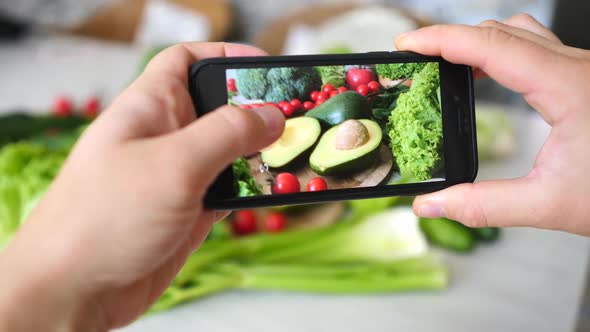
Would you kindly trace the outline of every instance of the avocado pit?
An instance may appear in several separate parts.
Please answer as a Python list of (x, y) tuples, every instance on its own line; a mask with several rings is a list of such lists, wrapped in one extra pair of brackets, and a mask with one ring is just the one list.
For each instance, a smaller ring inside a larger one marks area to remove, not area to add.
[(336, 130), (336, 134), (334, 142), (335, 144), (335, 148), (339, 150), (350, 150), (355, 149), (365, 144), (369, 141), (369, 132), (366, 126), (361, 122), (357, 120), (351, 119), (352, 120), (347, 120), (340, 124)]

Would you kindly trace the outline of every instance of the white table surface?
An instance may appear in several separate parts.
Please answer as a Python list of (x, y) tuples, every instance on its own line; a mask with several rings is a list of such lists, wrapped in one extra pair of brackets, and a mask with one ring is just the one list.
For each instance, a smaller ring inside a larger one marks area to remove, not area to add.
[[(178, 307), (168, 312), (147, 317), (120, 331), (128, 332), (175, 331), (357, 331), (361, 330), (382, 331), (573, 331), (584, 286), (590, 249), (590, 240), (569, 234), (524, 228), (505, 230), (501, 241), (491, 246), (480, 246), (473, 255), (455, 255), (441, 252), (451, 271), (451, 283), (448, 289), (439, 293), (420, 293), (361, 296), (334, 296), (264, 292), (228, 292)], [(47, 110), (56, 94), (68, 94), (79, 100), (98, 92), (109, 100), (134, 77), (139, 57), (139, 49), (123, 45), (107, 45), (60, 39), (56, 41), (34, 40), (14, 45), (0, 44), (0, 112), (21, 107), (42, 111)], [(520, 112), (512, 115), (519, 127), (517, 153), (511, 158), (502, 162), (481, 165), (479, 179), (506, 178), (526, 174), (549, 128), (536, 116)]]

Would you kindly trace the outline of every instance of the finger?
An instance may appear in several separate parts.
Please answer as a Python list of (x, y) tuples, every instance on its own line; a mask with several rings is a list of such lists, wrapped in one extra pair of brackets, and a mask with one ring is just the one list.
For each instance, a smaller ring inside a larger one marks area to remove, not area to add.
[(218, 174), (237, 158), (254, 153), (271, 144), (278, 139), (283, 131), (285, 122), (284, 116), (277, 108), (270, 106), (246, 110), (230, 106), (223, 106), (218, 109), (205, 115), (200, 119), (179, 131), (167, 139), (165, 145), (170, 148), (168, 153), (175, 155), (178, 160), (178, 168), (182, 168), (181, 173), (189, 175), (189, 182), (202, 186), (207, 187)]
[(563, 108), (557, 107), (544, 107), (544, 105), (553, 104), (557, 101), (567, 99), (565, 88), (556, 80), (546, 79), (550, 77), (576, 77), (577, 66), (572, 65), (573, 59), (561, 55), (533, 42), (495, 28), (478, 27), (458, 25), (439, 25), (425, 28), (402, 35), (396, 41), (399, 50), (408, 50), (427, 55), (441, 56), (450, 62), (469, 65), (479, 68), (501, 84), (517, 92), (524, 94), (528, 102), (540, 112), (548, 123), (552, 124), (559, 118), (563, 116)]
[[(564, 46), (560, 41), (559, 43), (527, 30), (492, 20), (488, 20), (481, 23), (479, 26), (483, 27), (496, 28), (506, 32), (530, 41), (536, 43), (553, 51), (567, 56), (582, 59), (589, 59), (588, 51)], [(550, 33), (552, 32), (546, 30)]]
[(552, 31), (548, 29), (536, 19), (532, 16), (526, 13), (522, 13), (513, 16), (503, 21), (507, 25), (522, 29), (528, 31), (544, 38), (548, 40), (557, 44), (564, 45), (561, 41)]
[(166, 49), (159, 53), (147, 66), (145, 70), (140, 76), (109, 108), (118, 110), (105, 115), (112, 119), (104, 119), (103, 122), (109, 122), (111, 137), (118, 139), (129, 139), (139, 137), (146, 137), (157, 136), (185, 126), (195, 120), (195, 113), (188, 89), (188, 72), (190, 65), (202, 59), (214, 57), (253, 56), (267, 55), (262, 50), (248, 45), (221, 43), (198, 43), (179, 44)]
[(428, 218), (443, 217), (458, 221), (470, 227), (495, 227), (518, 226), (536, 226), (535, 221), (544, 220), (543, 214), (550, 206), (547, 202), (548, 198), (543, 190), (538, 190), (538, 185), (529, 178), (518, 178), (520, 179), (461, 184), (432, 194), (416, 197), (413, 206), (415, 213), (419, 216)]

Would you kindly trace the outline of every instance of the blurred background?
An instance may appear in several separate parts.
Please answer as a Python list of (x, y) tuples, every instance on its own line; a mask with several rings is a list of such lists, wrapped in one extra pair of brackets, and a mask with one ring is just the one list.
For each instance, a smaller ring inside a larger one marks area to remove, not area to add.
[[(407, 213), (411, 199), (386, 199), (240, 212), (217, 225), (203, 249), (209, 258), (194, 256), (149, 315), (121, 331), (277, 331), (387, 331), (396, 329), (418, 331), (590, 331), (590, 303), (588, 270), (590, 240), (572, 235), (531, 229), (471, 230), (445, 220), (434, 226)], [(7, 243), (42, 193), (83, 128), (140, 73), (147, 62), (164, 47), (182, 41), (230, 41), (257, 45), (271, 54), (343, 53), (394, 50), (393, 38), (400, 33), (436, 23), (476, 24), (486, 19), (502, 19), (525, 11), (553, 30), (568, 45), (590, 49), (589, 2), (570, 0), (387, 0), (381, 1), (285, 0), (0, 0), (0, 249)], [(518, 96), (487, 79), (476, 82), (480, 171), (478, 179), (509, 178), (527, 174), (550, 128)], [(2, 167), (19, 155), (20, 168)], [(379, 240), (394, 244), (388, 249), (378, 245)], [(265, 252), (253, 252), (254, 248), (272, 248)]]

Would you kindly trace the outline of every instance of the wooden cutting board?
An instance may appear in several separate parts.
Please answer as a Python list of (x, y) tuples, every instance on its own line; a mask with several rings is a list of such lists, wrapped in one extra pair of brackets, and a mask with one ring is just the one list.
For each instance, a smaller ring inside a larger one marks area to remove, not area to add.
[[(391, 171), (393, 166), (393, 157), (391, 152), (385, 144), (381, 144), (379, 156), (374, 164), (370, 168), (347, 177), (321, 176), (328, 183), (328, 189), (341, 189), (361, 187), (369, 187), (379, 185), (387, 178)], [(267, 195), (271, 195), (271, 185), (269, 184), (272, 179), (272, 174), (265, 169), (259, 153), (251, 157), (247, 158), (253, 176), (257, 182), (263, 186), (263, 194)], [(305, 161), (294, 173), (300, 181), (301, 191), (306, 191), (306, 186), (309, 181), (314, 178), (320, 176), (313, 171)], [(278, 173), (271, 169), (271, 173)]]

